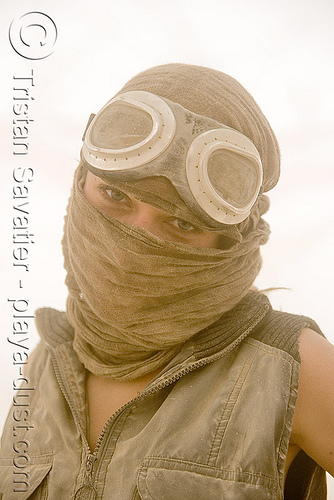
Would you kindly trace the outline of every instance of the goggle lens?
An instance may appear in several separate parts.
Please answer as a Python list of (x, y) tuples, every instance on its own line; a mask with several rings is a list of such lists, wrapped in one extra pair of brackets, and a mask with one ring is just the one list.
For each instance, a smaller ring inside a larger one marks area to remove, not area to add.
[(218, 149), (213, 152), (208, 159), (207, 168), (207, 174), (211, 185), (220, 197), (234, 207), (242, 209), (250, 203), (254, 195), (257, 185), (258, 174), (253, 162), (237, 153), (223, 149)]
[(105, 109), (103, 113), (97, 116), (91, 131), (90, 139), (94, 146), (101, 149), (122, 149), (131, 147), (140, 143), (148, 137), (152, 130), (153, 126), (153, 122), (151, 116), (144, 110), (125, 102), (116, 101)]

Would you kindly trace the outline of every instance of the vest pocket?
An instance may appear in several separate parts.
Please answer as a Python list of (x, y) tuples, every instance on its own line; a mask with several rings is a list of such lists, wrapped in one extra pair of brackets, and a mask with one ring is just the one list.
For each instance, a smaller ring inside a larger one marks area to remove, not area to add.
[(47, 483), (47, 476), (52, 467), (53, 455), (44, 455), (37, 457), (29, 457), (29, 462), (25, 463), (21, 462), (13, 463), (13, 458), (0, 458), (0, 480), (2, 497), (0, 496), (1, 500), (11, 500), (14, 498), (17, 500), (48, 500)]
[(174, 500), (178, 498), (185, 500), (215, 500), (220, 497), (226, 500), (234, 500), (239, 497), (245, 500), (277, 500), (284, 499), (275, 480), (256, 474), (238, 471), (225, 470), (196, 463), (173, 459), (152, 457), (144, 460), (140, 467), (137, 478), (138, 499), (145, 500)]

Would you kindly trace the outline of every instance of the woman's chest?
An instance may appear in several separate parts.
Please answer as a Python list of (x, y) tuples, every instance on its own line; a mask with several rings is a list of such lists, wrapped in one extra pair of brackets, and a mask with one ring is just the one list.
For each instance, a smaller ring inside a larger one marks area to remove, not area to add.
[(86, 394), (88, 405), (88, 442), (92, 451), (95, 449), (96, 443), (107, 421), (121, 408), (129, 402), (137, 397), (147, 384), (154, 374), (129, 381), (118, 381), (96, 376), (88, 372), (86, 382)]

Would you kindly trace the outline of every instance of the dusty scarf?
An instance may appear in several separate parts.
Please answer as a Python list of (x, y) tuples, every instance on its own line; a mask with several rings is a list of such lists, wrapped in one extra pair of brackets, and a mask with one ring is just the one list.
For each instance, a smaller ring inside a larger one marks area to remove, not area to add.
[[(87, 369), (96, 374), (119, 379), (131, 379), (150, 372), (166, 364), (180, 349), (185, 341), (207, 326), (212, 325), (246, 295), (260, 269), (261, 261), (259, 247), (267, 241), (270, 229), (260, 216), (268, 209), (268, 199), (261, 194), (248, 219), (237, 226), (230, 226), (221, 231), (224, 239), (230, 243), (221, 249), (204, 249), (160, 240), (144, 229), (132, 227), (109, 218), (87, 202), (82, 192), (83, 172), (79, 167), (75, 177), (65, 226), (64, 251), (69, 293), (67, 308), (68, 317), (75, 331), (74, 347)], [(264, 171), (263, 190), (268, 191), (277, 183), (280, 170), (280, 154), (276, 138), (268, 122), (254, 99), (236, 80), (221, 72), (203, 67), (180, 64), (169, 64), (149, 69), (137, 75), (126, 84), (121, 91), (145, 90), (166, 98), (197, 114), (210, 118), (241, 132), (251, 139), (260, 153)], [(124, 187), (135, 196), (144, 201), (193, 223), (192, 216), (179, 198), (167, 188), (147, 183)]]
[(226, 250), (197, 248), (189, 245), (161, 240), (144, 229), (122, 223), (107, 216), (89, 203), (83, 194), (84, 170), (79, 166), (75, 176), (65, 224), (63, 244), (68, 289), (67, 316), (75, 331), (74, 347), (80, 359), (87, 369), (95, 374), (123, 380), (134, 378), (150, 372), (168, 363), (180, 349), (183, 343), (196, 333), (215, 322), (222, 314), (235, 306), (247, 293), (260, 269), (261, 261), (259, 246), (267, 241), (270, 229), (260, 216), (268, 207), (265, 197), (261, 197), (248, 220), (240, 240)]

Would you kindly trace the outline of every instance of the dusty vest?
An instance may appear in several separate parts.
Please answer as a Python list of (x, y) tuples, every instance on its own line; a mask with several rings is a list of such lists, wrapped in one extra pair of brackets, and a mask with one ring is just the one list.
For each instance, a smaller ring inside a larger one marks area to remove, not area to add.
[(322, 500), (326, 498), (325, 473), (308, 456), (299, 453), (298, 460), (302, 462), (302, 474), (296, 466), (291, 468), (293, 477), (289, 478), (290, 492), (284, 496), (283, 476), (297, 392), (299, 367), (298, 338), (302, 327), (309, 326), (317, 331), (317, 326), (308, 318), (273, 311), (265, 296), (252, 293), (224, 317), (217, 330), (213, 327), (201, 332), (185, 344), (181, 352), (138, 396), (115, 413), (107, 423), (93, 453), (87, 443), (87, 417), (85, 393), (85, 371), (72, 349), (73, 332), (67, 321), (65, 314), (49, 309), (42, 314), (39, 325), (42, 341), (31, 356), (23, 385), (14, 398), (4, 431), (0, 475), (0, 500), (31, 499), (175, 500), (242, 499), (256, 500), (289, 498)]

